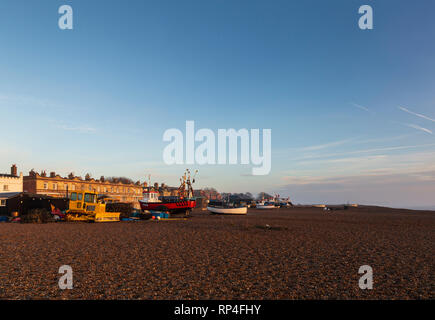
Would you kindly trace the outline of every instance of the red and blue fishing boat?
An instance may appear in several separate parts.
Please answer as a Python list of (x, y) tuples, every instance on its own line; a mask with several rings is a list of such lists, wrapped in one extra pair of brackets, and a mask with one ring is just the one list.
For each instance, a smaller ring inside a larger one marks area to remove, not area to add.
[(186, 170), (186, 172), (180, 180), (181, 183), (176, 196), (160, 196), (160, 193), (150, 187), (143, 192), (143, 199), (139, 201), (142, 211), (154, 211), (167, 212), (172, 214), (183, 213), (188, 216), (194, 207), (196, 207), (196, 200), (193, 195), (193, 190), (192, 185), (195, 181), (195, 178), (191, 179), (191, 175), (189, 170)]

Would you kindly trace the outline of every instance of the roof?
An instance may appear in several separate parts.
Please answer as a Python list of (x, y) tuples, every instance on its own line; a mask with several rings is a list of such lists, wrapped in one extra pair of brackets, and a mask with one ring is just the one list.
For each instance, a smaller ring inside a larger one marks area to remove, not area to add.
[(36, 194), (25, 192), (11, 192), (9, 193), (0, 193), (0, 198), (5, 199), (9, 199), (17, 197), (40, 198), (38, 199), (51, 199), (49, 200), (56, 199), (65, 199), (63, 198), (59, 198), (53, 197), (46, 195), (40, 194)]
[(111, 182), (108, 177), (103, 181), (99, 179), (92, 178), (88, 179), (77, 176), (69, 177), (63, 177), (58, 174), (53, 175), (55, 176), (47, 175), (43, 176), (37, 172), (31, 171), (28, 176), (24, 176), (24, 180), (38, 179), (54, 181), (60, 181), (66, 183), (89, 183), (87, 184), (94, 183), (101, 184), (101, 186), (110, 186), (131, 187), (142, 188), (142, 186), (135, 183), (134, 182), (130, 183), (125, 183), (121, 181), (115, 182)]
[(13, 197), (21, 193), (22, 192), (6, 192), (8, 193), (1, 192), (0, 194), (0, 198), (3, 199), (8, 199)]
[(20, 177), (15, 175), (7, 174), (0, 173), (0, 177), (4, 177), (15, 178), (20, 178)]

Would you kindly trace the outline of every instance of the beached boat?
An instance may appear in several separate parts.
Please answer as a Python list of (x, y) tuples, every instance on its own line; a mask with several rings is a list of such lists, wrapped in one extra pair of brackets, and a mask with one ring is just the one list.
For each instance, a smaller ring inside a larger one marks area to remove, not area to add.
[(262, 202), (264, 201), (257, 203), (256, 208), (259, 209), (271, 209), (280, 208), (274, 204), (276, 203), (270, 202)]
[(246, 215), (247, 213), (247, 206), (242, 205), (238, 205), (229, 202), (229, 196), (228, 199), (224, 200), (211, 200), (207, 206), (207, 210), (215, 214), (240, 215)]
[(195, 178), (191, 179), (190, 171), (188, 169), (180, 180), (181, 184), (177, 191), (178, 196), (159, 196), (159, 192), (150, 188), (143, 193), (143, 199), (139, 201), (141, 208), (143, 212), (157, 211), (162, 212), (168, 212), (172, 214), (180, 213), (184, 213), (185, 215), (189, 215), (192, 209), (196, 207), (196, 200), (193, 196), (193, 190), (192, 185), (195, 181)]
[(221, 206), (223, 207), (208, 206), (207, 209), (209, 211), (216, 214), (220, 214), (237, 215), (246, 215), (247, 213), (247, 207), (227, 207)]

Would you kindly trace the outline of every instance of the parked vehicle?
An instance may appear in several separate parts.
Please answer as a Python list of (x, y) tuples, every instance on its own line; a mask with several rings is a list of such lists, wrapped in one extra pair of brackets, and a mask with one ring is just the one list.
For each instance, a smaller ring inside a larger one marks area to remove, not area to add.
[(99, 200), (98, 199), (98, 194), (95, 192), (91, 192), (80, 191), (76, 192), (70, 192), (69, 197), (68, 209), (66, 213), (65, 220), (68, 221), (101, 222), (109, 222), (120, 221), (120, 212), (106, 212), (106, 204)]

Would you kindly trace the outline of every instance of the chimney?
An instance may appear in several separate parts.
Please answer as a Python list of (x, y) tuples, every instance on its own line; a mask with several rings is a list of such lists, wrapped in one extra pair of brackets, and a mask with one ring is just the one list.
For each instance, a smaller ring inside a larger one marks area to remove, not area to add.
[(51, 178), (55, 178), (56, 177), (56, 173), (54, 172), (50, 172), (50, 176)]
[(11, 175), (13, 176), (17, 176), (17, 167), (14, 163), (11, 168)]

